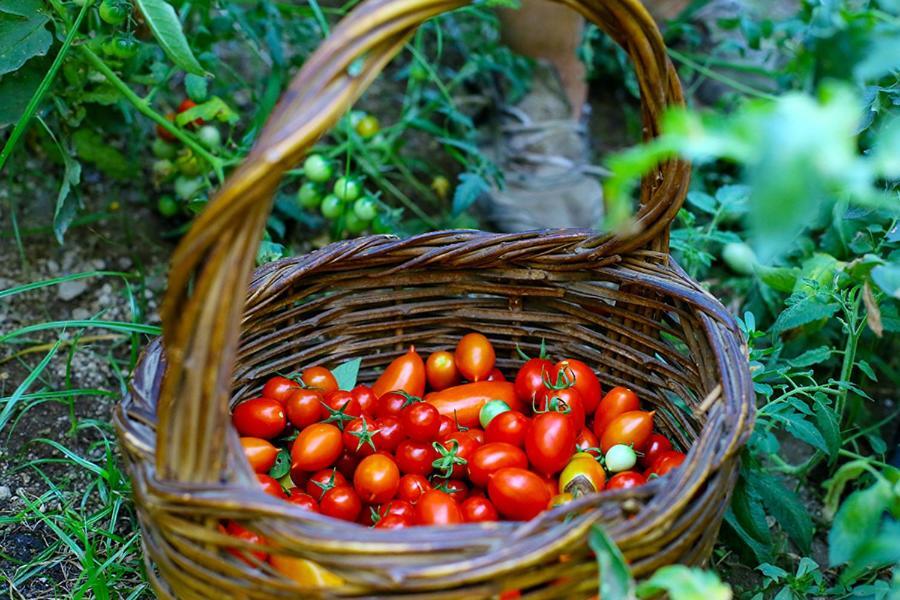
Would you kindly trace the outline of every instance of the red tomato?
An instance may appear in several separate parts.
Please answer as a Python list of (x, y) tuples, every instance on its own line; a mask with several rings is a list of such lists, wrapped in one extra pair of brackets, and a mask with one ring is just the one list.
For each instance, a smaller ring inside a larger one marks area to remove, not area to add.
[(626, 412), (639, 410), (640, 406), (638, 398), (630, 389), (622, 387), (615, 387), (606, 394), (598, 405), (594, 415), (593, 433), (600, 438), (608, 425), (617, 417)]
[[(534, 417), (525, 437), (525, 448), (528, 459), (535, 470), (545, 475), (551, 475), (558, 472), (565, 467), (574, 450), (577, 431), (568, 416), (561, 413), (551, 411), (539, 414)], [(498, 510), (503, 511), (498, 504)]]
[(359, 406), (362, 414), (369, 417), (374, 417), (377, 398), (372, 390), (369, 386), (362, 384), (355, 386), (351, 392), (351, 394)]
[(362, 412), (358, 403), (351, 393), (343, 390), (337, 390), (324, 395), (324, 407), (325, 422), (334, 423), (342, 430), (344, 425), (355, 418), (361, 416)]
[(322, 395), (319, 391), (311, 389), (298, 388), (293, 390), (288, 396), (285, 402), (285, 410), (288, 419), (294, 427), (300, 430), (308, 426), (321, 420), (325, 417), (323, 406), (324, 399)]
[(348, 486), (349, 482), (343, 474), (335, 469), (323, 469), (310, 476), (305, 486), (308, 494), (312, 496), (315, 500), (320, 501), (325, 492), (335, 487)]
[(414, 504), (424, 492), (433, 488), (430, 482), (424, 476), (415, 474), (405, 474), (400, 479), (397, 494), (397, 498)]
[(269, 442), (261, 438), (249, 437), (242, 437), (240, 440), (244, 454), (255, 473), (268, 473), (274, 464), (279, 450)]
[(667, 474), (672, 470), (681, 466), (686, 458), (686, 455), (677, 451), (672, 450), (666, 452), (659, 456), (651, 470), (651, 472), (661, 477)]
[(316, 423), (302, 430), (294, 441), (291, 451), (292, 464), (298, 465), (301, 469), (309, 471), (316, 471), (332, 465), (339, 457), (343, 449), (342, 435), (340, 430), (335, 426), (327, 423)]
[(542, 480), (551, 497), (558, 495), (559, 489), (559, 478), (552, 476), (547, 476), (541, 477)]
[(485, 379), (485, 381), (507, 381), (506, 377), (503, 374), (499, 369), (495, 367), (488, 375)]
[(454, 479), (444, 480), (437, 488), (449, 494), (457, 503), (461, 503), (469, 494), (469, 488), (467, 484), (460, 480)]
[(287, 495), (284, 490), (279, 481), (268, 475), (263, 473), (257, 473), (256, 476), (261, 486), (266, 493), (281, 499), (287, 498)]
[(554, 378), (562, 372), (568, 380), (572, 382), (573, 386), (580, 394), (586, 413), (592, 414), (601, 400), (602, 394), (602, 388), (600, 382), (591, 368), (583, 362), (575, 359), (566, 359), (554, 365)]
[(641, 411), (637, 410), (624, 413), (615, 418), (607, 427), (600, 439), (600, 447), (605, 454), (613, 446), (617, 444), (631, 445), (637, 451), (641, 451), (652, 433), (654, 412)]
[[(220, 530), (226, 534), (249, 543), (260, 545), (265, 545), (266, 541), (261, 535), (247, 529), (233, 521), (228, 521), (225, 526), (220, 526)], [(257, 561), (262, 562), (266, 560), (268, 556), (266, 552), (259, 550), (240, 550), (236, 548), (226, 548), (227, 552), (252, 567), (258, 567)], [(257, 560), (255, 562), (251, 556)]]
[(401, 422), (399, 418), (394, 416), (385, 416), (376, 420), (373, 424), (373, 426), (377, 432), (374, 437), (374, 442), (377, 449), (382, 451), (393, 452), (407, 436), (403, 430)]
[(351, 522), (356, 521), (362, 509), (362, 504), (360, 499), (352, 487), (348, 486), (339, 486), (331, 489), (325, 492), (320, 501), (320, 512), (325, 515)]
[(586, 452), (590, 449), (596, 449), (588, 453), (596, 456), (600, 456), (599, 445), (599, 441), (592, 431), (586, 427), (584, 427), (576, 439), (576, 451)]
[(405, 407), (401, 413), (401, 423), (404, 431), (408, 437), (414, 440), (424, 442), (428, 442), (436, 440), (440, 425), (440, 415), (434, 406), (425, 402), (417, 402)]
[(375, 411), (376, 417), (381, 418), (390, 416), (399, 418), (404, 408), (413, 403), (414, 401), (410, 396), (402, 392), (395, 392), (391, 391), (382, 395), (377, 399)]
[(244, 401), (236, 406), (232, 415), (232, 421), (239, 434), (244, 437), (255, 437), (265, 439), (272, 439), (281, 434), (286, 425), (286, 418), (284, 408), (277, 400), (262, 397)]
[(494, 368), (496, 356), (494, 349), (489, 340), (483, 335), (479, 333), (470, 333), (463, 336), (457, 345), (454, 355), (455, 362), (458, 370), (465, 379), (474, 382), (480, 381), (486, 378)]
[(363, 501), (376, 504), (386, 502), (394, 497), (399, 485), (400, 474), (397, 465), (393, 459), (383, 454), (374, 454), (363, 459), (359, 464), (354, 475), (354, 488)]
[(413, 519), (407, 518), (392, 514), (390, 514), (379, 520), (373, 527), (377, 529), (399, 529), (409, 527), (413, 525)]
[(407, 500), (399, 499), (394, 499), (384, 504), (379, 508), (378, 513), (381, 518), (384, 518), (389, 515), (394, 515), (402, 517), (409, 520), (410, 524), (414, 520), (415, 510), (413, 504)]
[(484, 432), (482, 429), (474, 428), (469, 428), (466, 432), (470, 437), (474, 438), (479, 445), (484, 444)]
[(412, 396), (422, 397), (425, 389), (425, 365), (413, 346), (410, 346), (408, 352), (391, 362), (372, 387), (372, 391), (379, 397), (388, 392), (401, 390)]
[(435, 351), (428, 358), (425, 365), (428, 384), (432, 390), (441, 390), (459, 383), (460, 379), (455, 363), (454, 357), (452, 353), (445, 351)]
[(505, 467), (527, 468), (528, 462), (526, 455), (520, 448), (504, 442), (487, 443), (476, 449), (468, 462), (469, 479), (476, 485), (482, 487), (486, 486), (491, 475), (498, 470)]
[(455, 500), (447, 493), (436, 490), (427, 490), (419, 499), (415, 506), (416, 510), (416, 524), (423, 525), (442, 526), (458, 524), (463, 522), (463, 517)]
[(434, 469), (444, 477), (460, 478), (465, 476), (467, 463), (480, 445), (476, 438), (468, 432), (457, 431), (439, 443), (444, 451), (438, 451), (440, 455), (436, 459)]
[(439, 415), (439, 429), (436, 438), (439, 442), (454, 432), (458, 431), (458, 427), (455, 421), (450, 417), (446, 415)]
[(524, 447), (525, 432), (530, 424), (530, 420), (519, 411), (507, 411), (497, 416), (490, 422), (485, 430), (485, 441), (489, 443), (496, 442), (504, 442), (519, 447)]
[(640, 486), (646, 484), (646, 478), (640, 473), (633, 471), (623, 471), (612, 476), (607, 482), (605, 488), (606, 490), (623, 489), (628, 489)]
[(351, 481), (360, 460), (365, 456), (371, 454), (371, 452), (367, 454), (365, 453), (361, 455), (353, 452), (345, 448), (341, 455), (335, 463), (334, 468), (345, 477)]
[(297, 505), (306, 510), (318, 513), (319, 509), (318, 504), (314, 498), (310, 495), (301, 491), (300, 488), (292, 488), (287, 501)]
[(375, 443), (375, 438), (377, 435), (377, 424), (369, 421), (364, 417), (350, 421), (345, 427), (342, 436), (343, 447), (351, 454), (360, 458), (368, 456), (372, 454), (378, 449)]
[(310, 473), (300, 468), (296, 465), (292, 463), (289, 474), (291, 479), (295, 486), (302, 488), (304, 488), (308, 481)]
[(264, 386), (261, 393), (262, 397), (270, 398), (278, 401), (284, 405), (291, 393), (302, 387), (293, 380), (280, 376), (276, 376), (269, 379)]
[(499, 516), (495, 507), (488, 499), (482, 496), (470, 497), (464, 500), (460, 506), (460, 511), (465, 522), (471, 523), (497, 521)]
[(329, 369), (319, 366), (306, 368), (301, 374), (301, 379), (306, 386), (316, 389), (321, 392), (324, 396), (339, 389), (337, 381)]
[(515, 393), (518, 399), (525, 405), (530, 407), (539, 392), (545, 389), (544, 380), (545, 376), (549, 378), (553, 371), (553, 363), (546, 359), (542, 358), (531, 358), (525, 362), (516, 375), (514, 387)]
[(495, 472), (488, 483), (488, 496), (500, 514), (511, 520), (528, 520), (534, 517), (546, 508), (551, 498), (548, 488), (538, 475), (525, 469), (510, 467), (506, 467)]
[(585, 422), (585, 411), (583, 402), (580, 393), (573, 387), (569, 387), (555, 390), (550, 389), (546, 389), (538, 397), (538, 407), (540, 411), (552, 410), (565, 413), (571, 419), (576, 430), (580, 432), (584, 428)]
[(396, 462), (401, 472), (408, 474), (428, 475), (433, 470), (432, 463), (437, 457), (437, 453), (433, 448), (431, 444), (426, 442), (419, 442), (407, 439), (400, 443), (396, 450)]
[(648, 439), (644, 450), (644, 454), (640, 461), (647, 467), (652, 467), (660, 456), (668, 451), (672, 450), (672, 443), (664, 436), (654, 432)]
[(497, 399), (506, 402), (512, 410), (519, 410), (521, 405), (514, 393), (514, 385), (508, 382), (486, 381), (450, 387), (438, 392), (433, 392), (426, 395), (425, 400), (435, 406), (440, 414), (455, 419), (458, 424), (465, 427), (477, 427), (479, 423), (479, 414), (482, 407), (489, 400)]

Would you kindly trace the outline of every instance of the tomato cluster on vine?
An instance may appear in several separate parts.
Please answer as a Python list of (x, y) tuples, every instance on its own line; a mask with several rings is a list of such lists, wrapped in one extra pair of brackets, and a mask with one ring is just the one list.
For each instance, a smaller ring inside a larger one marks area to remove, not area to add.
[(510, 382), (496, 366), (496, 353), (488, 338), (478, 333), (469, 333), (460, 340), (454, 351), (436, 351), (423, 360), (413, 347), (390, 363), (374, 383), (341, 390), (333, 372), (319, 365), (296, 374), (269, 378), (258, 396), (236, 405), (232, 417), (247, 458), (265, 492), (310, 511), (376, 528), (447, 525), (500, 520), (527, 520), (586, 494), (637, 487), (678, 467), (686, 459), (665, 436), (654, 431), (654, 411), (642, 410), (637, 394), (622, 386), (604, 392), (598, 377), (586, 363), (569, 357), (555, 363), (544, 356), (526, 359)]

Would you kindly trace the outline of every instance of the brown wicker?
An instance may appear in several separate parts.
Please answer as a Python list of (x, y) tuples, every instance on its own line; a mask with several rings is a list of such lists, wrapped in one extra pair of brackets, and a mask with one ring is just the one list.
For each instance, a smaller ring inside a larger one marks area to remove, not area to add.
[[(444, 231), (404, 239), (378, 235), (336, 243), (308, 255), (267, 264), (251, 275), (252, 262), (278, 180), (345, 111), (424, 20), (467, 3), (462, 0), (368, 0), (353, 11), (304, 65), (250, 155), (197, 220), (174, 254), (163, 313), (165, 356), (158, 340), (145, 351), (116, 419), (133, 484), (149, 575), (158, 594), (165, 598), (294, 598), (397, 595), (426, 598), (482, 598), (516, 587), (532, 598), (576, 598), (595, 592), (597, 569), (585, 542), (591, 524), (602, 523), (640, 577), (670, 563), (700, 564), (709, 557), (736, 476), (737, 454), (752, 425), (753, 403), (745, 347), (732, 318), (720, 304), (669, 259), (667, 230), (686, 193), (690, 166), (674, 159), (644, 180), (634, 229), (615, 236), (586, 230), (553, 230), (501, 235), (475, 231)], [(659, 412), (658, 426), (689, 454), (683, 468), (637, 489), (589, 496), (527, 522), (378, 531), (312, 514), (262, 493), (247, 465), (229, 420), (229, 405), (256, 392), (267, 376), (316, 364), (332, 365), (362, 356), (364, 382), (411, 343), (424, 352), (451, 347), (461, 334), (474, 328), (496, 343), (499, 365), (510, 375), (517, 364), (514, 346), (533, 351), (543, 337), (554, 355), (579, 357), (596, 367), (605, 386), (628, 385)], [(680, 85), (654, 22), (637, 0), (561, 0), (607, 31), (632, 57), (641, 86), (645, 136), (654, 136), (662, 109), (682, 102)], [(240, 521), (269, 539), (268, 551), (311, 559), (343, 578), (344, 586), (305, 590), (265, 565), (256, 570), (221, 550), (238, 544), (216, 528), (226, 518)]]

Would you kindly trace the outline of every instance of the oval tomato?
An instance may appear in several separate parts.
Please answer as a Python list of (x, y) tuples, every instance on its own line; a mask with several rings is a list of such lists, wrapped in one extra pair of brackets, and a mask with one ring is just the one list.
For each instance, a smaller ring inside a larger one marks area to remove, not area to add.
[(285, 411), (288, 419), (294, 427), (300, 430), (325, 418), (323, 406), (324, 400), (322, 395), (319, 391), (309, 388), (299, 388), (293, 390), (288, 396), (285, 401)]
[(661, 454), (651, 469), (651, 473), (655, 474), (660, 477), (665, 475), (682, 465), (686, 458), (686, 455), (677, 451), (672, 450)]
[(309, 560), (292, 556), (271, 554), (269, 562), (276, 571), (297, 583), (304, 588), (334, 588), (344, 585), (344, 580), (332, 572), (325, 569), (319, 564)]
[(308, 478), (305, 487), (308, 494), (312, 496), (315, 500), (320, 501), (324, 493), (332, 488), (350, 485), (347, 479), (341, 472), (334, 469), (323, 469), (318, 471)]
[(629, 489), (643, 485), (646, 483), (646, 478), (641, 474), (635, 471), (626, 471), (615, 474), (606, 482), (605, 490), (625, 489)]
[(424, 442), (428, 442), (436, 440), (440, 425), (440, 415), (434, 406), (426, 402), (416, 402), (403, 409), (400, 416), (401, 424), (406, 435), (413, 440)]
[(310, 495), (301, 491), (300, 488), (292, 488), (287, 500), (292, 503), (301, 507), (302, 508), (311, 512), (319, 512), (318, 502)]
[(458, 524), (463, 522), (463, 518), (457, 503), (450, 495), (444, 492), (432, 489), (424, 492), (415, 505), (416, 511), (416, 521), (417, 525), (436, 526), (442, 526)]
[(409, 351), (392, 361), (372, 386), (372, 390), (379, 399), (384, 393), (401, 390), (410, 395), (419, 397), (423, 395), (425, 388), (425, 365), (413, 346), (410, 346)]
[(488, 497), (501, 515), (511, 520), (529, 520), (544, 510), (550, 501), (551, 495), (547, 487), (538, 475), (525, 469), (510, 467), (497, 470), (490, 479), (488, 485)]
[(362, 384), (355, 386), (351, 392), (351, 394), (359, 406), (362, 414), (369, 417), (374, 417), (377, 398), (372, 390), (369, 386)]
[(312, 471), (323, 469), (333, 464), (341, 454), (343, 449), (342, 435), (340, 430), (335, 426), (327, 423), (316, 423), (302, 430), (294, 441), (291, 451), (292, 464), (296, 465), (303, 470)]
[(489, 443), (498, 442), (504, 442), (522, 448), (524, 445), (525, 434), (530, 421), (525, 415), (518, 411), (506, 411), (491, 420), (485, 431), (485, 441)]
[(576, 440), (576, 449), (581, 452), (590, 452), (594, 457), (600, 456), (599, 445), (599, 441), (592, 431), (585, 426), (577, 437)]
[(261, 438), (249, 437), (241, 437), (240, 442), (245, 456), (250, 464), (255, 473), (267, 473), (275, 463), (278, 453), (278, 449), (269, 442)]
[(661, 455), (666, 452), (672, 450), (672, 443), (664, 436), (654, 432), (648, 439), (641, 460), (642, 464), (646, 467), (652, 467)]
[(525, 437), (525, 447), (527, 458), (535, 470), (545, 475), (551, 475), (563, 469), (573, 453), (577, 435), (577, 431), (568, 416), (557, 412), (547, 412), (538, 414), (534, 417)]
[(288, 498), (284, 490), (279, 481), (268, 475), (263, 473), (257, 473), (256, 476), (264, 492), (275, 497), (282, 499)]
[(430, 482), (423, 475), (413, 474), (405, 474), (400, 479), (397, 492), (397, 498), (414, 504), (424, 492), (433, 488)]
[(429, 442), (419, 442), (407, 439), (401, 442), (398, 446), (395, 453), (397, 465), (402, 473), (408, 474), (428, 475), (433, 469), (432, 464), (437, 457), (437, 453)]
[(414, 524), (414, 518), (404, 517), (394, 514), (390, 514), (378, 520), (378, 522), (373, 527), (377, 529), (399, 529), (409, 527)]
[(579, 432), (584, 428), (585, 422), (585, 411), (583, 402), (580, 393), (573, 387), (558, 389), (546, 389), (539, 397), (538, 407), (540, 411), (550, 410), (565, 413), (572, 421), (576, 431)]
[(587, 456), (580, 456), (570, 460), (559, 476), (558, 493), (569, 493), (576, 498), (590, 493), (594, 493), (603, 490), (606, 480), (606, 475), (602, 466), (594, 458)]
[(438, 391), (457, 384), (460, 380), (453, 353), (445, 351), (437, 351), (429, 355), (425, 365), (428, 384), (432, 390)]
[[(220, 525), (220, 530), (228, 535), (252, 544), (261, 545), (266, 545), (266, 540), (259, 534), (247, 529), (233, 521), (229, 521), (223, 526)], [(260, 550), (244, 550), (233, 548), (226, 548), (227, 552), (254, 568), (258, 566), (257, 561), (261, 562), (266, 560), (268, 556), (267, 552)], [(256, 561), (251, 558), (255, 557)]]
[(486, 378), (494, 368), (496, 356), (494, 349), (489, 340), (482, 334), (473, 332), (462, 337), (456, 347), (454, 357), (456, 366), (460, 374), (466, 379), (473, 382), (477, 382)]
[(473, 484), (482, 487), (486, 486), (491, 475), (498, 470), (505, 467), (527, 468), (528, 462), (526, 455), (520, 448), (504, 442), (487, 443), (476, 449), (468, 461), (468, 470), (469, 478)]
[(640, 404), (638, 398), (634, 392), (627, 388), (619, 386), (612, 389), (605, 395), (598, 405), (594, 415), (593, 433), (600, 439), (607, 426), (617, 417), (626, 412), (635, 411), (640, 409)]
[(462, 427), (477, 427), (479, 423), (479, 416), (482, 406), (487, 402), (495, 399), (504, 401), (513, 410), (520, 410), (520, 404), (515, 395), (513, 383), (501, 381), (484, 381), (451, 387), (438, 392), (433, 392), (426, 395), (425, 400), (436, 407), (439, 413), (455, 420)]
[(518, 372), (515, 379), (514, 389), (517, 397), (524, 405), (531, 406), (533, 401), (537, 398), (538, 393), (545, 389), (544, 380), (545, 376), (549, 377), (553, 370), (553, 363), (545, 358), (531, 358), (525, 362)]
[(261, 392), (261, 396), (279, 401), (283, 405), (294, 390), (302, 387), (293, 380), (280, 376), (276, 376), (269, 379), (265, 384)]
[(499, 518), (498, 512), (492, 503), (486, 498), (482, 496), (473, 496), (464, 500), (460, 506), (460, 511), (462, 515), (464, 522), (471, 523), (497, 521)]
[(455, 421), (450, 417), (446, 415), (439, 415), (439, 427), (436, 440), (441, 441), (454, 432), (458, 431), (458, 427)]
[(353, 488), (345, 485), (332, 488), (324, 493), (320, 501), (320, 512), (325, 515), (351, 522), (356, 521), (362, 509), (362, 504), (360, 499)]
[(283, 406), (277, 400), (259, 397), (245, 401), (237, 405), (232, 414), (232, 421), (239, 434), (244, 437), (255, 437), (265, 439), (272, 439), (281, 434), (286, 425), (286, 416)]
[(381, 454), (374, 454), (363, 459), (359, 464), (354, 475), (354, 489), (363, 501), (376, 504), (386, 502), (394, 497), (399, 485), (400, 474), (397, 465), (391, 457)]
[(554, 376), (556, 377), (563, 373), (566, 380), (571, 381), (573, 387), (578, 391), (583, 403), (585, 412), (592, 415), (601, 400), (602, 394), (602, 387), (597, 377), (591, 368), (583, 362), (575, 359), (566, 359), (557, 363), (554, 367)]
[(600, 438), (600, 449), (605, 453), (613, 446), (620, 444), (629, 445), (640, 452), (652, 433), (654, 412), (638, 411), (625, 412), (611, 421)]
[(407, 436), (403, 430), (401, 422), (398, 417), (390, 416), (386, 416), (376, 420), (373, 425), (376, 431), (374, 438), (374, 442), (377, 450), (390, 452), (394, 452), (399, 445)]
[(301, 373), (301, 379), (307, 387), (316, 389), (321, 392), (324, 396), (339, 389), (338, 383), (331, 371), (321, 366), (314, 366), (306, 369)]

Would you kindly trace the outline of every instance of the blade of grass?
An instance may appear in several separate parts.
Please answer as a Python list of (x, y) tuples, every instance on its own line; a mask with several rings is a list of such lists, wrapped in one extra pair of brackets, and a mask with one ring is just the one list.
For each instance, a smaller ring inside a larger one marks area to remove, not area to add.
[(53, 321), (26, 326), (13, 331), (0, 337), (0, 343), (24, 335), (40, 331), (55, 329), (78, 328), (99, 328), (128, 333), (141, 333), (153, 336), (161, 335), (161, 329), (157, 326), (117, 321), (81, 320), (69, 320), (67, 321)]
[(2, 298), (54, 285), (65, 282), (91, 277), (96, 277), (115, 276), (127, 279), (129, 275), (128, 273), (115, 271), (90, 271), (88, 272), (81, 272), (26, 284), (10, 288), (4, 290), (0, 290), (0, 298)]
[(0, 432), (4, 429), (12, 413), (24, 394), (30, 386), (40, 375), (49, 363), (61, 345), (62, 340), (58, 340), (41, 361), (28, 375), (25, 379), (18, 387), (6, 403), (3, 410), (0, 414)]

